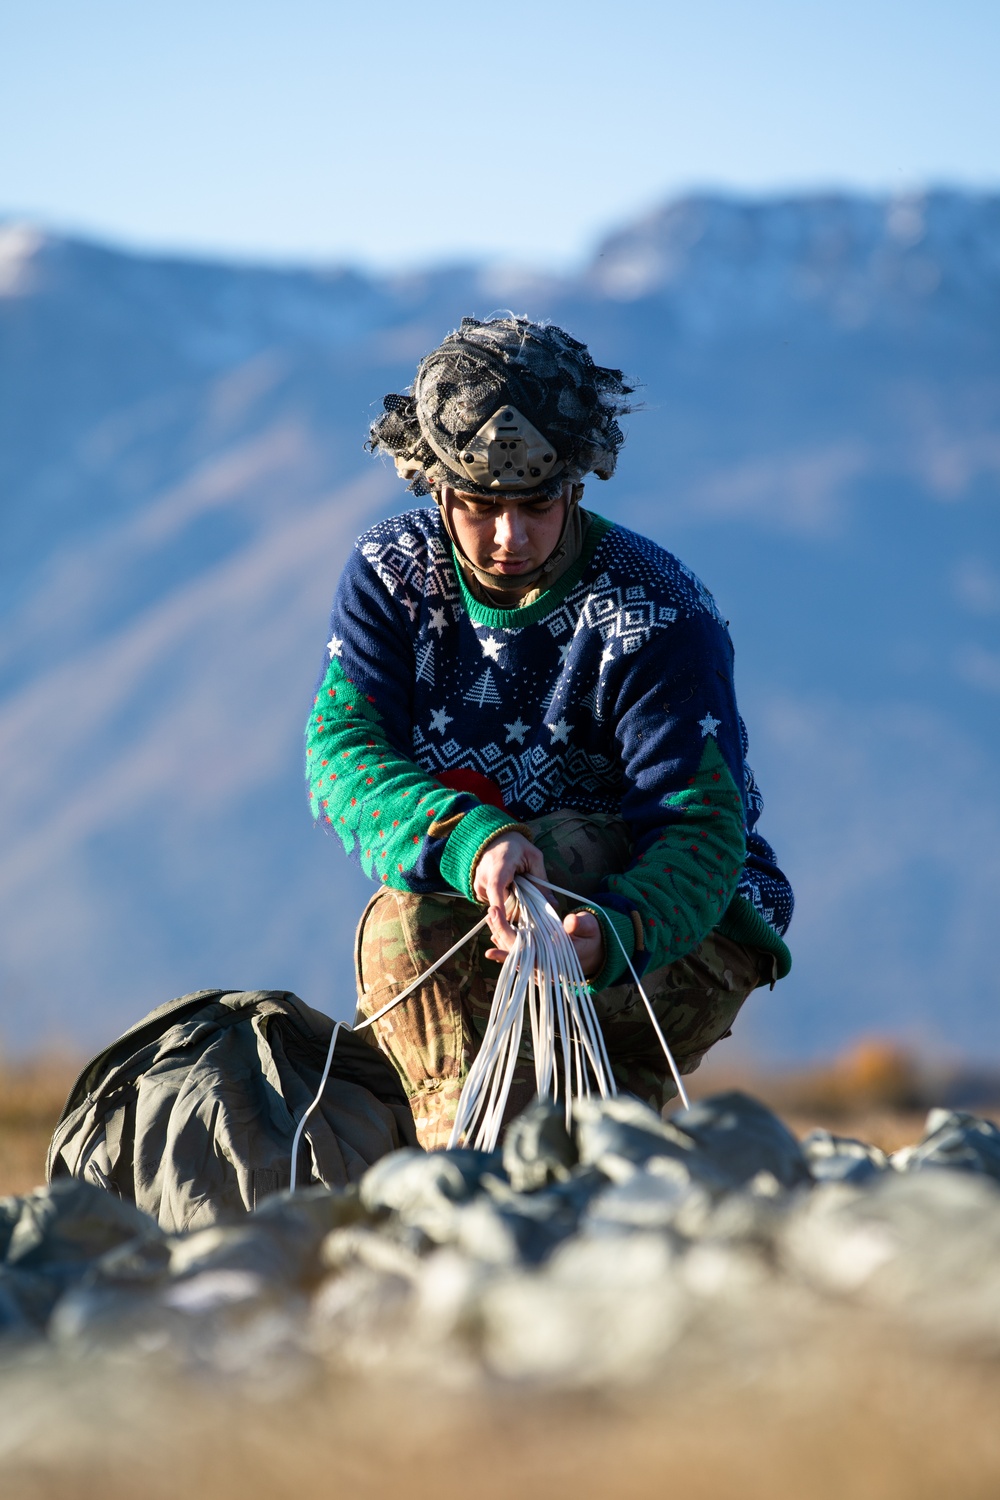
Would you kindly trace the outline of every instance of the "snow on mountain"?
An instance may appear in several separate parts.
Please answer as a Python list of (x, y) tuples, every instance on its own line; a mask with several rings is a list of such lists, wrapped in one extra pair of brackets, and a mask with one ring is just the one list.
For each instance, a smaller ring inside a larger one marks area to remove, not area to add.
[(604, 295), (625, 302), (653, 296), (671, 303), (680, 327), (697, 334), (763, 328), (790, 316), (852, 330), (868, 326), (906, 327), (932, 316), (945, 322), (961, 312), (986, 320), (1000, 308), (1000, 200), (993, 196), (941, 191), (892, 199), (862, 198), (848, 194), (756, 201), (702, 197), (670, 203), (605, 241), (590, 272), (591, 285)]
[(390, 470), (362, 451), (367, 425), (384, 392), (402, 388), (419, 356), (464, 314), (507, 306), (558, 321), (643, 382), (617, 478), (588, 486), (588, 503), (673, 548), (710, 584), (734, 630), (740, 694), (767, 803), (764, 823), (798, 889), (791, 979), (754, 1000), (738, 1030), (765, 1055), (806, 1055), (860, 1030), (890, 1030), (957, 1051), (1000, 1053), (990, 918), (1000, 870), (997, 711), (1000, 700), (1000, 319), (1000, 198), (944, 191), (889, 201), (845, 195), (747, 201), (707, 196), (671, 204), (608, 239), (579, 276), (561, 280), (474, 266), (377, 279), (352, 270), (285, 270), (143, 257), (0, 224), (0, 1032), (14, 1046), (57, 1035), (94, 1044), (171, 994), (206, 985), (285, 986), (342, 1016), (351, 1011), (350, 941), (368, 887), (310, 822), (301, 788), (300, 737), (337, 572), (358, 530), (409, 501)]

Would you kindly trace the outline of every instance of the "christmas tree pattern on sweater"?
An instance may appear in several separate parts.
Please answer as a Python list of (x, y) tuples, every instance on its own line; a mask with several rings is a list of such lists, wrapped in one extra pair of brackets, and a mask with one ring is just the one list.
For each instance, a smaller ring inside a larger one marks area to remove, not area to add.
[[(634, 945), (637, 921), (662, 950), (694, 947), (726, 911), (737, 887), (768, 931), (783, 932), (791, 911), (791, 893), (769, 847), (755, 830), (761, 800), (745, 761), (745, 732), (735, 704), (730, 639), (709, 592), (678, 560), (644, 538), (592, 517), (582, 557), (544, 596), (524, 609), (494, 610), (471, 598), (456, 567), (436, 510), (429, 507), (380, 524), (360, 539), (337, 589), (325, 670), (308, 731), (308, 773), (314, 812), (375, 879), (419, 892), (450, 887), (470, 896), (471, 869), (481, 848), (501, 829), (561, 808), (622, 814), (634, 837), (634, 863), (599, 895), (602, 917)], [(496, 790), (493, 807), (468, 791), (448, 790), (438, 778), (473, 772)], [(693, 857), (706, 838), (713, 842), (711, 873), (678, 875), (678, 850)]]

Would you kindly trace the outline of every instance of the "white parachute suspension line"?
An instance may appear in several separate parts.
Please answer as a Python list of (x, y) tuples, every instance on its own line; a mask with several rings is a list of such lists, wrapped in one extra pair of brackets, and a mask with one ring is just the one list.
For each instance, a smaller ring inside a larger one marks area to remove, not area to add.
[[(527, 1008), (534, 1055), (537, 1096), (560, 1099), (560, 1083), (556, 1041), (558, 1034), (562, 1056), (562, 1094), (568, 1124), (574, 1097), (590, 1097), (592, 1071), (602, 1098), (618, 1094), (592, 995), (573, 946), (554, 908), (532, 886), (545, 888), (580, 903), (585, 897), (538, 877), (514, 881), (519, 907), (514, 944), (501, 968), (484, 1041), (463, 1087), (449, 1149), (479, 1121), (478, 1140), (492, 1142), (481, 1149), (494, 1149), (514, 1073)], [(321, 1101), (328, 1079), (340, 1030), (360, 1031), (371, 1026), (402, 1002), (488, 924), (488, 913), (421, 975), (372, 1016), (353, 1028), (340, 1021), (334, 1025), (318, 1090), (297, 1124), (292, 1147), (289, 1191), (296, 1191), (299, 1148), (306, 1123)], [(614, 927), (609, 925), (620, 947), (662, 1049), (684, 1107), (690, 1108), (689, 1098), (658, 1019), (626, 949)]]
[(299, 1149), (303, 1132), (307, 1121), (320, 1102), (327, 1083), (332, 1063), (337, 1038), (346, 1023), (338, 1020), (334, 1026), (327, 1052), (319, 1087), (315, 1096), (299, 1120), (293, 1139), (291, 1154), (289, 1191), (295, 1193), (297, 1186), (297, 1169)]
[(415, 980), (372, 1016), (353, 1028), (343, 1021), (336, 1022), (332, 1032), (319, 1087), (313, 1099), (299, 1120), (293, 1139), (291, 1154), (289, 1192), (296, 1192), (299, 1147), (306, 1123), (320, 1103), (328, 1080), (338, 1036), (343, 1029), (357, 1033), (371, 1026), (404, 1000), (483, 928), (488, 923), (488, 913), (425, 971)]
[(490, 1015), (480, 1049), (472, 1063), (458, 1103), (455, 1123), (449, 1145), (455, 1144), (460, 1136), (468, 1133), (476, 1120), (480, 1118), (480, 1136), (492, 1135), (494, 1124), (498, 1133), (514, 1072), (523, 1026), (524, 1006), (531, 955), (524, 921), (518, 921), (515, 927), (515, 941), (501, 968), (494, 994)]
[(526, 1011), (531, 1034), (537, 1096), (562, 1100), (569, 1124), (573, 1100), (599, 1092), (605, 1099), (618, 1093), (590, 989), (573, 945), (554, 907), (531, 878), (515, 879), (515, 941), (502, 966), (481, 1048), (469, 1071), (458, 1104), (449, 1149), (464, 1143), (489, 1152), (496, 1146), (516, 1066)]
[[(646, 1007), (651, 1022), (667, 1061), (681, 1100), (685, 1109), (690, 1108), (690, 1101), (671, 1051), (667, 1043), (651, 1003), (641, 982), (626, 948), (614, 927), (609, 923), (608, 925), (613, 933), (625, 959), (634, 982)], [(578, 894), (534, 876), (536, 883), (562, 895), (568, 896), (578, 902), (583, 899)]]
[[(611, 1081), (608, 1093), (617, 1093), (613, 1080), (613, 1071), (606, 1049), (606, 1045), (593, 1002), (591, 989), (579, 965), (574, 946), (566, 933), (558, 914), (548, 902), (543, 906), (550, 923), (541, 924), (540, 933), (544, 945), (551, 945), (552, 938), (556, 939), (560, 952), (554, 954), (544, 972), (556, 988), (550, 976), (557, 971), (560, 955), (564, 953), (575, 970), (572, 993), (578, 1004), (578, 1018), (581, 1024), (579, 1031), (574, 1033), (572, 1039), (572, 1060), (579, 1086), (576, 1092), (590, 1096), (590, 1077), (583, 1067), (584, 1055), (589, 1063), (593, 1075), (599, 1080), (602, 1076)], [(557, 999), (561, 1010), (562, 1000), (558, 995)]]

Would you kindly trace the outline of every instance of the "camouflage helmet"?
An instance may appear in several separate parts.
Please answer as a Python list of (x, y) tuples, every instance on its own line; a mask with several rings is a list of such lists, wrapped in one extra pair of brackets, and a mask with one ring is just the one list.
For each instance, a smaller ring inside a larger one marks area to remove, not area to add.
[(507, 315), (483, 320), (467, 318), (419, 363), (411, 391), (384, 397), (384, 413), (371, 425), (369, 449), (391, 453), (397, 470), (418, 496), (441, 484), (494, 499), (524, 492), (551, 493), (593, 471), (601, 479), (611, 478), (624, 437), (616, 418), (630, 409), (626, 399), (632, 390), (618, 370), (597, 366), (584, 345), (557, 327)]

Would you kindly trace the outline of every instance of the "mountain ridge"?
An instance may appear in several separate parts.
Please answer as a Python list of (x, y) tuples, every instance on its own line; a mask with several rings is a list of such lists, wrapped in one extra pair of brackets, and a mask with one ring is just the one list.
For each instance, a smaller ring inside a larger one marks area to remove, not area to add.
[(0, 623), (0, 1033), (16, 1048), (58, 1034), (90, 1046), (172, 993), (209, 984), (289, 987), (336, 1015), (351, 1013), (348, 949), (367, 885), (310, 826), (301, 786), (299, 741), (336, 576), (359, 529), (412, 503), (387, 466), (363, 453), (366, 429), (384, 391), (403, 389), (418, 358), (464, 315), (505, 305), (558, 322), (643, 383), (616, 480), (588, 485), (586, 503), (667, 545), (706, 579), (733, 625), (740, 697), (766, 802), (763, 822), (798, 890), (791, 979), (753, 1001), (734, 1042), (774, 1056), (807, 1057), (862, 1029), (895, 1032), (930, 1046), (1000, 1053), (987, 907), (1000, 840), (995, 720), (1000, 683), (1000, 577), (996, 517), (1000, 479), (1000, 196), (942, 191), (896, 199), (824, 194), (776, 200), (689, 197), (610, 234), (579, 273), (567, 278), (472, 266), (373, 277), (355, 268), (297, 271), (139, 256), (0, 224)]

